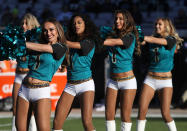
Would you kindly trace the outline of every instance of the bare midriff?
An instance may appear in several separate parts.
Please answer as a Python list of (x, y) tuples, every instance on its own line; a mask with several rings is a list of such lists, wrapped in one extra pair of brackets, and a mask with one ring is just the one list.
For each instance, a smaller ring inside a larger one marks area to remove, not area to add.
[(148, 75), (162, 77), (171, 77), (172, 76), (171, 72), (148, 72)]
[(29, 84), (40, 83), (46, 83), (50, 81), (45, 81), (37, 79), (31, 77), (27, 77), (23, 80), (25, 81), (29, 83)]
[(119, 73), (111, 73), (111, 76), (114, 78), (123, 78), (131, 76), (134, 76), (134, 74), (132, 70), (131, 71)]

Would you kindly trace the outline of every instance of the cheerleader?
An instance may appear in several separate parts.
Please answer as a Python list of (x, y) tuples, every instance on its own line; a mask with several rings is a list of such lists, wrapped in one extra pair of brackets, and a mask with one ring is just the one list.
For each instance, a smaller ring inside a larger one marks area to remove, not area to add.
[(56, 131), (62, 131), (64, 122), (67, 117), (73, 101), (76, 95), (77, 97), (78, 95), (80, 102), (81, 111), (83, 126), (85, 131), (93, 131), (95, 130), (94, 126), (92, 122), (92, 114), (94, 98), (95, 91), (95, 87), (93, 79), (92, 80), (91, 64), (97, 42), (99, 34), (98, 34), (96, 26), (94, 25), (90, 19), (86, 16), (81, 14), (76, 14), (78, 15), (73, 15), (69, 23), (67, 33), (67, 44), (70, 49), (69, 63), (70, 63), (68, 67), (67, 68), (67, 83), (63, 93), (62, 93), (57, 105), (55, 112), (55, 117), (53, 123), (53, 130)]
[[(116, 105), (116, 103), (119, 90), (120, 92), (120, 98), (121, 120), (121, 131), (130, 131), (131, 129), (132, 124), (131, 119), (131, 113), (134, 100), (136, 93), (137, 88), (137, 84), (136, 79), (133, 72), (133, 64), (132, 66), (133, 58), (133, 53), (136, 48), (137, 52), (135, 53), (140, 53), (140, 48), (138, 40), (138, 34), (133, 18), (128, 10), (117, 10), (115, 13), (115, 18), (114, 23), (113, 30), (111, 34), (104, 42), (104, 45), (108, 47), (109, 58), (110, 62), (110, 79), (108, 80), (106, 92), (106, 100), (105, 104), (106, 110), (105, 109), (106, 123), (106, 131), (116, 131), (115, 117)], [(137, 45), (136, 47), (136, 43), (138, 43)]]
[(30, 69), (23, 81), (18, 96), (17, 101), (16, 120), (16, 124), (17, 130), (22, 131), (26, 131), (27, 129), (27, 119), (31, 112), (30, 112), (29, 108), (31, 104), (33, 104), (34, 114), (36, 119), (37, 129), (40, 131), (50, 131), (51, 102), (50, 95), (50, 88), (49, 84), (52, 79), (53, 76), (58, 69), (64, 59), (67, 48), (65, 44), (66, 42), (63, 29), (59, 22), (54, 19), (55, 18), (51, 18), (47, 20), (43, 23), (42, 30), (41, 38), (40, 42), (41, 44), (29, 42), (26, 42), (26, 47), (31, 51), (29, 54), (29, 69)]
[(174, 53), (177, 48), (178, 48), (180, 43), (184, 40), (180, 38), (177, 33), (170, 19), (164, 18), (158, 18), (155, 23), (155, 31), (153, 35), (154, 36), (145, 36), (143, 41), (142, 44), (149, 44), (149, 58), (150, 64), (149, 68), (148, 73), (144, 82), (143, 88), (140, 94), (139, 107), (137, 126), (137, 131), (144, 131), (145, 129), (146, 120), (146, 116), (148, 109), (148, 107), (156, 91), (158, 92), (158, 96), (160, 101), (160, 106), (161, 112), (163, 119), (168, 127), (169, 131), (177, 131), (175, 123), (170, 114), (170, 108), (172, 97), (173, 90), (172, 81), (172, 76), (171, 71), (173, 68), (173, 63)]
[[(25, 57), (22, 57), (16, 60), (17, 62), (17, 64), (15, 78), (13, 86), (12, 94), (13, 104), (13, 112), (12, 127), (12, 131), (16, 131), (15, 123), (16, 107), (18, 91), (19, 91), (22, 81), (27, 74), (29, 70), (28, 65), (28, 56), (23, 56)], [(32, 29), (39, 27), (40, 25), (36, 17), (33, 15), (29, 13), (28, 13), (24, 15), (22, 22), (22, 27), (24, 31), (25, 32)], [(33, 114), (31, 118), (28, 119), (32, 119), (30, 121), (30, 130), (32, 131), (36, 131), (36, 125), (34, 116)]]

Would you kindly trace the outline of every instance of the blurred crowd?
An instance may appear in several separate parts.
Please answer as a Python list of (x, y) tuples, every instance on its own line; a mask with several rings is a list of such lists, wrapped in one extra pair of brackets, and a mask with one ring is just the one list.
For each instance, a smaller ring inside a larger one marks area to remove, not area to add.
[[(187, 4), (186, 0), (148, 0), (83, 0), (85, 1), (79, 0), (23, 0), (13, 0), (15, 1), (7, 0), (1, 0), (0, 2), (2, 6), (0, 10), (0, 16), (1, 20), (0, 25), (1, 27), (11, 23), (15, 24), (19, 24), (19, 20), (24, 14), (29, 12), (37, 16), (37, 17), (41, 23), (44, 20), (48, 17), (56, 17), (59, 22), (60, 20), (64, 25), (74, 12), (88, 13), (95, 22), (98, 18), (100, 22), (103, 21), (103, 24), (106, 25), (108, 20), (111, 20), (111, 18), (105, 18), (107, 17), (111, 17), (112, 13), (115, 9), (126, 9), (130, 11), (134, 18), (137, 24), (140, 24), (148, 22), (152, 22), (151, 19), (155, 20), (155, 16), (160, 17), (160, 15), (165, 17), (169, 17), (174, 20), (177, 28), (187, 28), (186, 21), (187, 23), (187, 16), (186, 11)], [(107, 24), (111, 24), (111, 22)]]

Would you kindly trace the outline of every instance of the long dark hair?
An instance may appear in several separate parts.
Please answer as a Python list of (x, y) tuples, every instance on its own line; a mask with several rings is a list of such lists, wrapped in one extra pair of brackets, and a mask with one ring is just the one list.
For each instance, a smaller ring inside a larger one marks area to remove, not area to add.
[(114, 21), (114, 25), (113, 28), (114, 32), (113, 35), (120, 37), (120, 38), (127, 34), (132, 33), (134, 34), (136, 38), (136, 42), (137, 44), (135, 48), (135, 53), (139, 55), (140, 55), (141, 52), (140, 47), (139, 37), (138, 32), (136, 28), (135, 22), (130, 12), (126, 10), (116, 10), (114, 14), (115, 17), (115, 19), (118, 13), (121, 13), (123, 16), (124, 24), (121, 30), (117, 29), (116, 24), (116, 19)]
[[(83, 14), (74, 14), (71, 18), (68, 24), (66, 36), (67, 40), (74, 41), (80, 41), (84, 39), (90, 39), (94, 41), (96, 46), (96, 51), (99, 50), (100, 47), (102, 43), (102, 41), (100, 37), (98, 28), (87, 15)], [(82, 35), (80, 36), (79, 37), (76, 33), (74, 22), (75, 17), (81, 17), (83, 20), (85, 24), (85, 29)]]

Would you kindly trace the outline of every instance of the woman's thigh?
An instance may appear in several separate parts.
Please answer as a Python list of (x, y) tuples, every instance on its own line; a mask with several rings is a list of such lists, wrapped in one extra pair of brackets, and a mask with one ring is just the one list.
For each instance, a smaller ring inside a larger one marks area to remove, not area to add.
[(74, 99), (74, 96), (66, 92), (63, 92), (61, 95), (59, 100), (58, 100), (55, 112), (55, 117), (53, 123), (53, 128), (56, 129), (61, 129), (63, 126), (65, 119), (66, 121), (66, 117), (67, 117), (71, 107), (72, 103)]
[(128, 111), (128, 112), (132, 110), (132, 108), (134, 100), (136, 93), (136, 89), (128, 89), (124, 90), (121, 90), (120, 95), (120, 103), (122, 112)]
[(50, 124), (51, 108), (51, 100), (49, 98), (45, 98), (43, 99), (39, 99), (38, 101), (34, 102), (35, 106), (34, 110), (35, 114), (36, 121), (38, 130), (43, 131), (50, 131)]
[(105, 111), (106, 119), (109, 120), (113, 120), (115, 116), (116, 106), (117, 97), (118, 93), (118, 90), (116, 90), (111, 88), (107, 88), (106, 93), (106, 95), (105, 100), (106, 98), (105, 103)]
[(94, 100), (94, 96), (95, 92), (93, 91), (87, 91), (83, 93), (79, 96), (80, 101), (81, 111), (82, 115), (86, 117), (92, 117), (93, 104)]
[(21, 86), (20, 84), (14, 82), (12, 93), (13, 105), (13, 115), (17, 114), (16, 113), (16, 106), (18, 93)]
[(29, 109), (29, 105), (30, 107), (29, 101), (27, 101), (21, 97), (18, 96), (17, 102), (16, 117), (16, 126), (18, 130), (27, 130), (28, 126), (27, 128), (28, 121), (28, 117), (30, 114)]
[(164, 88), (159, 90), (158, 93), (159, 98), (161, 107), (161, 110), (169, 110), (170, 109), (171, 99), (172, 101), (173, 88), (167, 87), (169, 88)]
[(145, 83), (141, 91), (140, 95), (139, 104), (140, 108), (143, 107), (148, 107), (150, 102), (152, 99), (155, 93), (155, 90), (153, 88), (146, 84)]

